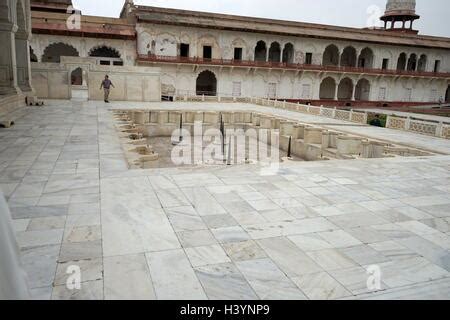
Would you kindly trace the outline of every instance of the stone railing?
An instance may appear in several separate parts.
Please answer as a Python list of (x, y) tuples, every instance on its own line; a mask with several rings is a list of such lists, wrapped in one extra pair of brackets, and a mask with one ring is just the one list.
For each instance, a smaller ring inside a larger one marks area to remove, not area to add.
[(196, 95), (184, 93), (184, 94), (180, 92), (179, 95), (173, 97), (173, 101), (186, 102), (231, 102), (248, 103), (290, 111), (325, 117), (340, 120), (363, 124), (367, 124), (367, 113), (365, 112), (353, 110), (341, 110), (334, 108), (321, 107), (289, 102), (262, 98), (235, 97), (227, 95), (210, 96), (202, 95)]
[(425, 135), (440, 137), (447, 139), (450, 139), (450, 122), (448, 123), (415, 118), (409, 117), (405, 117), (394, 115), (390, 115), (387, 117), (386, 128), (401, 130), (413, 132)]
[(306, 105), (301, 104), (297, 103), (291, 103), (283, 101), (270, 100), (261, 98), (249, 98), (249, 102), (255, 104), (263, 106), (267, 106), (297, 112), (340, 120), (363, 124), (367, 124), (367, 113), (353, 110), (340, 110), (335, 108), (331, 108)]

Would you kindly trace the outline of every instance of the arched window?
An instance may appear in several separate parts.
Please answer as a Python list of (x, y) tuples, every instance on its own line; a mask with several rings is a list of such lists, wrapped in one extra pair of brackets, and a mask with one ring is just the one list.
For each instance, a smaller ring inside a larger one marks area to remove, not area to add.
[(31, 46), (29, 47), (30, 53), (30, 62), (38, 62), (38, 59)]
[(415, 71), (417, 67), (417, 55), (415, 54), (411, 54), (409, 60), (408, 58), (407, 69), (409, 71)]
[(198, 75), (196, 82), (196, 94), (199, 95), (212, 96), (216, 96), (217, 94), (217, 79), (214, 73), (210, 71), (207, 70), (202, 72)]
[(338, 66), (339, 62), (339, 49), (334, 45), (329, 45), (325, 50), (323, 56), (323, 63), (322, 61), (323, 66)]
[(339, 84), (338, 91), (338, 99), (341, 100), (349, 100), (352, 98), (353, 90), (353, 84), (352, 80), (348, 78), (343, 78)]
[(426, 71), (427, 63), (427, 56), (424, 54), (423, 53), (420, 57), (418, 64), (417, 70), (421, 72), (422, 72)]
[(100, 58), (100, 64), (105, 65), (109, 65), (111, 64), (121, 66), (119, 65), (123, 65), (123, 61), (122, 60), (119, 52), (115, 49), (110, 47), (104, 46), (94, 47), (89, 53), (89, 57), (96, 57)]
[(401, 53), (399, 56), (397, 64), (397, 69), (398, 71), (402, 71), (406, 69), (406, 53)]
[(357, 58), (357, 54), (356, 49), (350, 46), (344, 49), (340, 60), (340, 66), (349, 67), (356, 67)]
[(264, 41), (259, 41), (257, 44), (256, 48), (255, 46), (255, 61), (261, 61), (265, 62), (267, 58), (267, 49), (266, 44)]
[(42, 62), (53, 63), (60, 63), (61, 59), (62, 56), (66, 56), (79, 57), (79, 54), (77, 50), (73, 47), (67, 44), (59, 42), (60, 43), (54, 43), (49, 45), (44, 51), (43, 57), (42, 58)]
[(294, 61), (294, 48), (293, 44), (289, 43), (287, 43), (284, 48), (283, 53), (283, 57), (282, 62), (285, 63), (292, 64)]
[(279, 43), (277, 42), (273, 42), (269, 50), (269, 61), (274, 62), (280, 62), (281, 60), (281, 48)]
[(370, 82), (366, 79), (360, 79), (357, 84), (355, 90), (355, 100), (365, 101), (369, 101), (370, 95)]
[(336, 86), (336, 83), (334, 79), (330, 77), (328, 77), (323, 80), (320, 86), (320, 91), (319, 95), (320, 99), (334, 99)]
[(366, 48), (362, 50), (358, 60), (358, 67), (363, 68), (369, 68), (369, 69), (373, 67), (374, 56), (373, 52), (370, 48)]

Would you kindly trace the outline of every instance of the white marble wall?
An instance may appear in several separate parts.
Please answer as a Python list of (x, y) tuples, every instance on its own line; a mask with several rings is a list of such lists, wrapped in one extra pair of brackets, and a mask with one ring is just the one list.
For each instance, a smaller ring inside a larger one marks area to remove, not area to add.
[[(383, 59), (389, 59), (388, 69), (396, 69), (399, 55), (404, 51), (409, 58), (411, 54), (416, 54), (419, 59), (422, 54), (427, 55), (427, 63), (425, 71), (433, 71), (435, 60), (441, 60), (441, 72), (450, 72), (450, 55), (444, 50), (369, 44), (359, 42), (312, 39), (296, 37), (286, 37), (240, 32), (220, 31), (171, 26), (163, 26), (148, 24), (138, 24), (136, 28), (138, 35), (137, 49), (139, 54), (145, 54), (152, 53), (157, 55), (174, 56), (178, 55), (178, 43), (190, 43), (190, 57), (202, 57), (202, 45), (211, 45), (213, 49), (213, 58), (233, 59), (234, 47), (243, 47), (243, 60), (254, 60), (254, 48), (259, 40), (265, 41), (268, 49), (272, 42), (278, 42), (283, 50), (286, 43), (292, 43), (294, 47), (294, 63), (303, 63), (307, 52), (312, 52), (313, 64), (322, 64), (323, 53), (328, 45), (333, 44), (337, 46), (341, 55), (347, 45), (355, 48), (358, 56), (367, 47), (371, 49), (374, 55), (373, 68), (381, 68)], [(233, 95), (233, 87), (235, 82), (241, 82), (241, 95), (246, 96), (268, 97), (269, 93), (269, 86), (276, 86), (276, 94), (278, 98), (303, 99), (319, 99), (320, 82), (327, 77), (332, 76), (338, 84), (344, 77), (349, 77), (355, 86), (361, 75), (344, 75), (340, 73), (325, 73), (269, 70), (261, 69), (249, 72), (249, 69), (210, 67), (210, 71), (214, 72), (218, 81), (218, 93), (222, 95)], [(379, 100), (390, 101), (416, 101), (421, 102), (438, 101), (439, 97), (444, 97), (449, 81), (445, 79), (426, 79), (414, 78), (410, 80), (403, 78), (394, 79), (393, 77), (364, 75), (371, 85), (369, 99), (375, 101)], [(174, 86), (180, 94), (186, 92), (195, 93), (195, 82), (199, 73), (206, 69), (201, 67), (196, 69), (191, 66), (178, 66), (161, 64), (163, 85)]]

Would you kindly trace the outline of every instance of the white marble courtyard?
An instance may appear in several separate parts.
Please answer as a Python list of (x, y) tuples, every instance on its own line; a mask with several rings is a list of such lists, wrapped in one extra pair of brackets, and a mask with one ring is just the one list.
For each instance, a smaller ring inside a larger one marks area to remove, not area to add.
[[(128, 170), (109, 108), (143, 108), (145, 104), (88, 102), (48, 101), (45, 108), (22, 108), (13, 115), (16, 125), (10, 129), (0, 129), (0, 188), (8, 198), (26, 271), (34, 297), (45, 299), (368, 299), (450, 299), (450, 141), (411, 133), (355, 125), (336, 120), (250, 105), (214, 104), (153, 104), (151, 108), (257, 109), (366, 136), (419, 147), (442, 155), (427, 157), (290, 163), (282, 165), (278, 175), (261, 176), (257, 166), (212, 167), (189, 169)], [(82, 271), (82, 287), (79, 292), (66, 289), (67, 266), (78, 265)], [(381, 290), (372, 293), (367, 287), (367, 267), (374, 265), (381, 269)]]

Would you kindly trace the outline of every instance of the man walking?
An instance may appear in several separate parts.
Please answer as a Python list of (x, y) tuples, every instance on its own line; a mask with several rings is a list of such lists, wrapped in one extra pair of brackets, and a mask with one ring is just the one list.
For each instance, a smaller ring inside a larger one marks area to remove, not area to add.
[(109, 77), (110, 76), (106, 75), (104, 80), (103, 80), (101, 84), (100, 91), (103, 87), (104, 91), (104, 101), (105, 103), (109, 103), (109, 99), (110, 89), (111, 85), (114, 89), (115, 87), (111, 81), (110, 82)]

